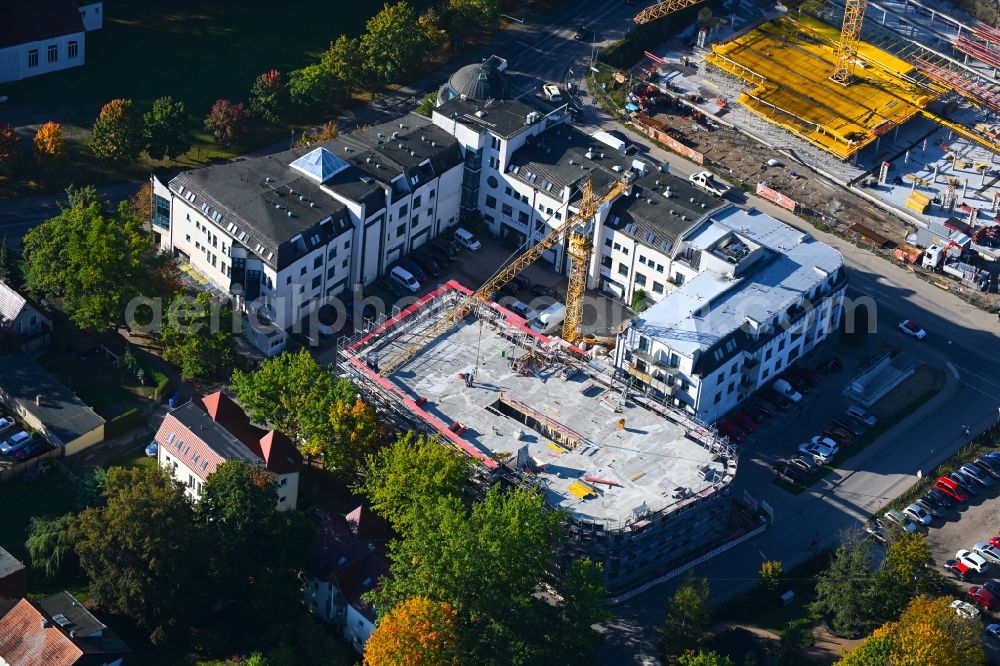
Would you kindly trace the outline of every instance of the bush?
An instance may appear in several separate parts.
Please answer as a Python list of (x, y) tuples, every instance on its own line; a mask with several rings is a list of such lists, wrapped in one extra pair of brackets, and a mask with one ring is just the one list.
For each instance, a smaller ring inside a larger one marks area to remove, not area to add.
[(155, 370), (150, 373), (150, 375), (155, 385), (154, 400), (162, 400), (164, 396), (168, 393), (171, 387), (171, 381), (169, 377), (163, 373)]
[(137, 425), (141, 422), (142, 414), (138, 408), (133, 408), (109, 420), (105, 425), (105, 438), (113, 438), (121, 435)]

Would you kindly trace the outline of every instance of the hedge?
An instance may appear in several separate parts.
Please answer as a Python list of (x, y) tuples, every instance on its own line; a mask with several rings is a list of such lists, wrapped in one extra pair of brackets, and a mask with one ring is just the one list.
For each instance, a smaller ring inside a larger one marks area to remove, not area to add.
[(110, 420), (105, 425), (105, 438), (107, 439), (119, 436), (123, 434), (139, 424), (142, 418), (142, 412), (137, 408), (133, 408)]
[(154, 400), (162, 400), (164, 396), (168, 393), (171, 387), (171, 379), (163, 373), (155, 370), (151, 374), (155, 384)]

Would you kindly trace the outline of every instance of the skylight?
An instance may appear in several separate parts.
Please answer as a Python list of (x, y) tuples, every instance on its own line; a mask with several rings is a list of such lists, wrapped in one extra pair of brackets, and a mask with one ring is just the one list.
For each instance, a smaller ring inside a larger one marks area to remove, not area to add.
[(323, 183), (347, 168), (349, 164), (323, 147), (319, 147), (292, 162), (289, 166), (299, 171), (319, 183)]

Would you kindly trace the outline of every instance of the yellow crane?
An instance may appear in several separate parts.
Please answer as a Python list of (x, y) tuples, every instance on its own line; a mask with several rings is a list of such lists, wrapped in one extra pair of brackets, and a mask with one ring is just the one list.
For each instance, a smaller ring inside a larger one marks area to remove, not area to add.
[(590, 221), (601, 205), (612, 201), (628, 188), (628, 181), (623, 177), (616, 180), (602, 196), (594, 197), (590, 179), (584, 183), (582, 200), (577, 213), (568, 217), (560, 226), (550, 232), (537, 243), (502, 268), (474, 293), (466, 297), (426, 329), (415, 333), (415, 338), (398, 353), (380, 366), (380, 375), (389, 376), (445, 331), (473, 311), (478, 304), (489, 301), (503, 286), (537, 260), (546, 251), (569, 237), (570, 255), (572, 259), (570, 267), (570, 283), (567, 292), (563, 337), (572, 343), (580, 339), (584, 294), (587, 274), (589, 270), (591, 242), (579, 240), (580, 235), (573, 232)]
[(667, 0), (645, 8), (633, 18), (635, 23), (641, 25), (666, 16), (670, 14), (705, 1), (706, 0)]
[(840, 40), (836, 49), (837, 64), (830, 78), (841, 85), (847, 85), (852, 82), (857, 62), (857, 45), (860, 39), (865, 14), (867, 7), (867, 0), (846, 0)]

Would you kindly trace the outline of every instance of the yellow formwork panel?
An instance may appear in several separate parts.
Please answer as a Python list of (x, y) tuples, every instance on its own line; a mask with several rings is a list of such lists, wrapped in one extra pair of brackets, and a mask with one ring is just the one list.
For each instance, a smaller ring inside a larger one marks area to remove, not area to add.
[(876, 139), (879, 135), (909, 120), (933, 99), (926, 89), (896, 76), (892, 72), (903, 74), (913, 69), (904, 62), (866, 43), (859, 43), (858, 50), (863, 56), (879, 62), (879, 67), (870, 65), (856, 69), (857, 80), (849, 86), (842, 86), (828, 78), (837, 64), (833, 46), (824, 42), (824, 31), (839, 40), (839, 30), (815, 21), (805, 25), (810, 34), (795, 31), (784, 18), (763, 25), (728, 42), (714, 45), (705, 59), (718, 67), (746, 81), (754, 87), (740, 95), (739, 101), (753, 112), (822, 148), (842, 158), (847, 158)]
[(591, 486), (579, 481), (574, 481), (569, 485), (568, 489), (572, 494), (582, 499), (587, 499), (598, 496), (596, 492)]

